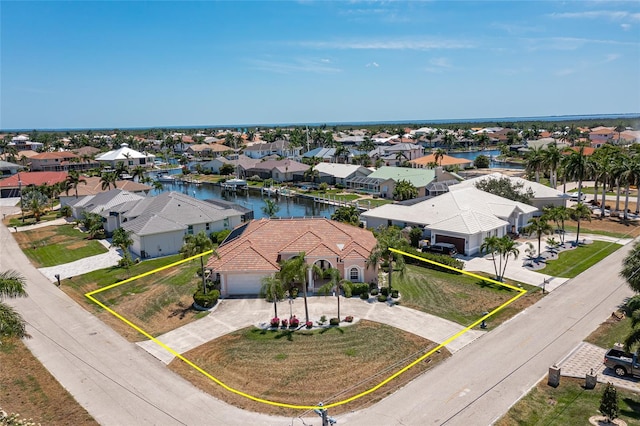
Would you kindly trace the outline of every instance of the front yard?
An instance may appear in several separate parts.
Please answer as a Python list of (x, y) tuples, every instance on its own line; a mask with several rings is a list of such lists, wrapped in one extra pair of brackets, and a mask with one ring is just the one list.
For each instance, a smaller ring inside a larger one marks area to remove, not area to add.
[(86, 239), (87, 235), (76, 228), (71, 224), (66, 225), (56, 225), (25, 231), (18, 232), (13, 234), (16, 240), (25, 254), (36, 267), (46, 267), (58, 265), (75, 261), (90, 256), (105, 253), (109, 250), (98, 241)]
[(546, 260), (546, 266), (542, 269), (539, 272), (553, 276), (569, 278), (575, 277), (622, 247), (618, 244), (597, 240), (585, 245), (579, 245), (576, 249), (562, 251), (556, 260)]
[[(437, 345), (433, 342), (383, 324), (363, 320), (353, 326), (329, 328), (311, 331), (263, 330), (253, 327), (238, 330), (183, 354), (187, 358), (227, 385), (250, 395), (274, 401), (298, 405), (315, 405), (321, 401), (325, 404), (340, 401), (372, 387)], [(177, 358), (168, 367), (212, 395), (240, 408), (277, 415), (294, 416), (300, 415), (303, 411), (283, 408), (255, 402), (227, 391)], [(329, 409), (331, 415), (363, 408), (373, 404), (401, 387), (448, 356), (449, 352), (443, 348), (376, 391), (350, 403)]]
[[(481, 317), (484, 312), (490, 312), (518, 294), (516, 291), (485, 281), (481, 282), (477, 279), (463, 274), (458, 275), (433, 270), (414, 265), (407, 265), (404, 277), (395, 270), (392, 279), (392, 287), (400, 291), (401, 299), (399, 303), (403, 306), (415, 309), (447, 319), (466, 326)], [(489, 325), (493, 327), (538, 301), (543, 297), (539, 288), (534, 286), (522, 285), (529, 292), (502, 310), (490, 319)], [(508, 284), (515, 285), (519, 284), (507, 281)]]

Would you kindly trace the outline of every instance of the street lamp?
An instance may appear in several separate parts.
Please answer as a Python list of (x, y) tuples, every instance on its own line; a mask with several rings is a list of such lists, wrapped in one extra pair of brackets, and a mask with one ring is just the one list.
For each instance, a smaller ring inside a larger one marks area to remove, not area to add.
[(24, 225), (24, 218), (23, 203), (22, 184), (19, 173), (18, 174), (18, 182), (20, 199), (21, 219), (21, 220)]

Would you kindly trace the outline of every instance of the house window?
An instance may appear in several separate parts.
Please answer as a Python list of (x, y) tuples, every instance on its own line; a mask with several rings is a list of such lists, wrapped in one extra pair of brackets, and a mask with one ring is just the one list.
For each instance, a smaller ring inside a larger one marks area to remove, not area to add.
[(350, 281), (355, 282), (359, 282), (360, 280), (360, 276), (359, 271), (356, 267), (350, 269)]
[(128, 160), (128, 164), (129, 166), (133, 166), (134, 164), (134, 160)]
[(210, 231), (210, 223), (206, 223), (205, 228), (206, 226), (206, 231)]
[(189, 235), (193, 235), (194, 231), (193, 233), (193, 225), (189, 225), (188, 228), (187, 232)]

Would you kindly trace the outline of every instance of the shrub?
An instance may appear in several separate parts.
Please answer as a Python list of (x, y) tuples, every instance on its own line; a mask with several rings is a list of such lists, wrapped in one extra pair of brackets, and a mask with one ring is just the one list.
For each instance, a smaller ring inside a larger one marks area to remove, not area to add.
[(307, 329), (311, 329), (313, 326), (313, 322), (311, 321), (306, 321), (305, 325)]
[(217, 302), (220, 296), (220, 292), (217, 290), (211, 290), (205, 294), (203, 293), (202, 289), (198, 289), (193, 296), (194, 302), (198, 305), (204, 308), (210, 308), (214, 306)]
[(297, 328), (298, 327), (300, 322), (298, 318), (294, 315), (290, 320), (290, 327), (295, 328)]
[(378, 288), (375, 288), (371, 290), (370, 294), (373, 296), (377, 296), (379, 293), (379, 292)]
[(327, 319), (325, 315), (322, 315), (320, 318), (319, 323), (322, 325), (327, 322)]
[(297, 287), (293, 287), (290, 292), (291, 296), (293, 299), (297, 298), (298, 294), (299, 291)]
[(369, 284), (367, 283), (354, 283), (352, 284), (351, 285), (351, 291), (352, 295), (357, 296), (361, 295), (364, 293), (368, 293), (369, 291)]
[(389, 294), (389, 290), (388, 287), (384, 287), (380, 289), (380, 294), (386, 296), (390, 295)]
[(353, 322), (353, 318), (354, 320), (353, 316), (350, 315), (345, 317), (345, 322), (349, 322), (349, 323)]
[(339, 325), (340, 321), (339, 318), (331, 318), (329, 322), (329, 323), (331, 326), (335, 326)]
[(387, 296), (386, 296), (382, 294), (380, 294), (379, 296), (378, 294), (377, 300), (380, 302), (386, 302), (387, 300)]
[[(406, 252), (421, 258), (432, 260), (442, 264), (462, 270), (464, 267), (464, 263), (457, 259), (447, 255), (443, 255), (432, 253), (423, 253), (413, 248), (406, 249)], [(427, 268), (450, 273), (453, 274), (459, 274), (461, 273), (433, 264), (428, 262), (424, 262), (409, 256), (405, 256), (405, 263), (412, 264)]]
[(286, 328), (287, 326), (288, 328), (289, 323), (287, 319), (282, 319), (281, 321), (282, 327)]
[(271, 327), (278, 327), (280, 323), (280, 319), (277, 317), (275, 317), (271, 319), (270, 323)]
[(367, 292), (363, 292), (365, 293), (361, 293), (360, 296), (361, 299), (366, 300), (369, 298), (369, 293)]
[(392, 290), (391, 297), (393, 298), (397, 298), (399, 297), (399, 293), (398, 290)]

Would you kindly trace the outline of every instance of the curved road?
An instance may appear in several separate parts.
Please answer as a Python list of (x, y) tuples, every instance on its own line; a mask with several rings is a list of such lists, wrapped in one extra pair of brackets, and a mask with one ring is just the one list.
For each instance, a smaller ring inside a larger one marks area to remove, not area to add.
[[(550, 365), (558, 362), (615, 309), (631, 292), (618, 276), (621, 261), (632, 245), (627, 245), (599, 264), (557, 289), (540, 302), (491, 332), (469, 344), (446, 361), (373, 407), (338, 416), (339, 424), (362, 425), (490, 424), (539, 381)], [(136, 345), (128, 342), (75, 303), (30, 264), (4, 225), (0, 225), (0, 269), (17, 268), (28, 280), (29, 298), (10, 301), (28, 321), (33, 338), (26, 341), (27, 346), (99, 423), (106, 425), (136, 424), (141, 425), (198, 424), (291, 425), (291, 419), (273, 417), (246, 412), (218, 401), (166, 369), (164, 365)], [(306, 424), (320, 424), (316, 418), (305, 420)]]

